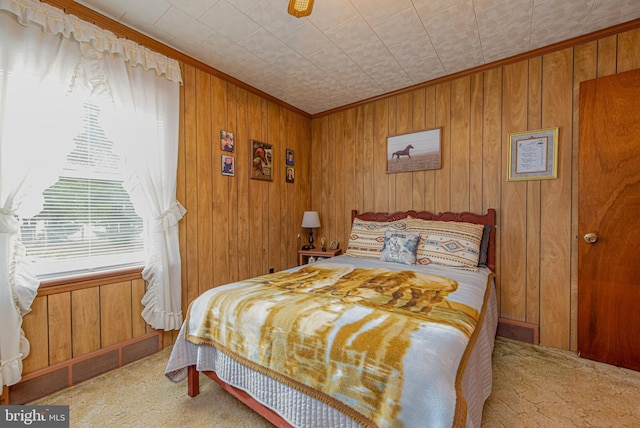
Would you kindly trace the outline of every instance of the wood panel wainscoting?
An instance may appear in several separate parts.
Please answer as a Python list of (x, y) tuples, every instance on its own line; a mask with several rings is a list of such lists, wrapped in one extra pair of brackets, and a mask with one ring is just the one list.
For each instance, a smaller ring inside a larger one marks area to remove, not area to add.
[(141, 315), (143, 307), (141, 301), (147, 287), (139, 269), (114, 275), (81, 280), (73, 282), (42, 285), (32, 305), (32, 311), (23, 318), (23, 330), (30, 343), (30, 353), (23, 361), (23, 376), (20, 382), (3, 390), (2, 404), (24, 404), (162, 350), (165, 333), (154, 329), (145, 322)]

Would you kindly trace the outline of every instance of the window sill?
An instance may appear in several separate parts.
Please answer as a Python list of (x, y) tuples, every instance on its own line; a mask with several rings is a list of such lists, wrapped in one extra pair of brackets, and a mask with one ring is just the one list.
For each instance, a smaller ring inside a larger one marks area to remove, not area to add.
[(38, 296), (43, 296), (78, 290), (113, 283), (128, 281), (138, 279), (142, 279), (142, 272), (143, 266), (124, 269), (107, 271), (98, 273), (90, 273), (68, 277), (45, 280), (41, 281), (38, 291)]

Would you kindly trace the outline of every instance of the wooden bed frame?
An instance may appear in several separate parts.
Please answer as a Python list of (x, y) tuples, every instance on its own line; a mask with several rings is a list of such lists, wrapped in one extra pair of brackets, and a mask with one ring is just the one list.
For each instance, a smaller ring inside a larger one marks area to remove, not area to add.
[[(495, 272), (495, 242), (496, 214), (495, 209), (489, 208), (486, 214), (477, 214), (469, 212), (456, 213), (452, 212), (447, 212), (436, 214), (426, 211), (401, 211), (390, 213), (379, 213), (367, 212), (359, 214), (356, 209), (351, 211), (352, 223), (355, 218), (367, 221), (382, 221), (387, 222), (400, 220), (409, 217), (438, 221), (447, 221), (466, 222), (491, 226), (487, 263), (487, 267)], [(243, 403), (277, 427), (287, 428), (292, 426), (274, 411), (263, 405), (246, 392), (228, 384), (219, 378), (214, 371), (204, 371), (200, 372), (193, 365), (188, 367), (188, 395), (193, 398), (199, 394), (199, 373), (203, 374), (213, 380)]]

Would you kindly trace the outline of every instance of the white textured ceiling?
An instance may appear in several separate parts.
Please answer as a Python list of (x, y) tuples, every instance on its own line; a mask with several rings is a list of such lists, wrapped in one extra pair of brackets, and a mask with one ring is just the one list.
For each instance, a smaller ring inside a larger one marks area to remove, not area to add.
[(82, 4), (159, 41), (310, 114), (314, 114), (542, 47), (640, 17), (640, 0), (316, 0), (312, 16), (298, 19), (287, 14), (288, 0), (77, 0)]

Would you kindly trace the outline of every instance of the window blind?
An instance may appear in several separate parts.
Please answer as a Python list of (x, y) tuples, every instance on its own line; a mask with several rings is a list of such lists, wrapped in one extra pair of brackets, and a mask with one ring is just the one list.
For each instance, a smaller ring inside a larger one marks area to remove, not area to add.
[(84, 103), (81, 132), (74, 138), (73, 150), (67, 155), (66, 163), (61, 171), (57, 182), (43, 192), (44, 208), (36, 216), (22, 220), (20, 235), (33, 270), (41, 279), (54, 278), (140, 265), (144, 262), (143, 242), (144, 226), (143, 221), (136, 213), (123, 184), (124, 177), (119, 156), (113, 150), (113, 143), (108, 139), (99, 123), (100, 106), (92, 102)]

